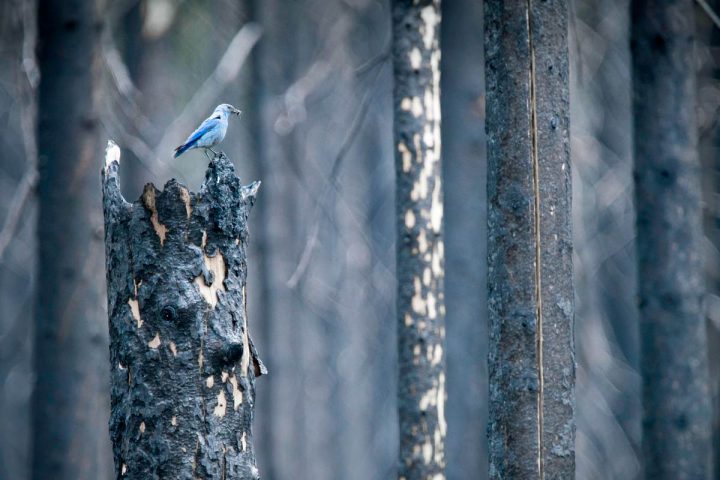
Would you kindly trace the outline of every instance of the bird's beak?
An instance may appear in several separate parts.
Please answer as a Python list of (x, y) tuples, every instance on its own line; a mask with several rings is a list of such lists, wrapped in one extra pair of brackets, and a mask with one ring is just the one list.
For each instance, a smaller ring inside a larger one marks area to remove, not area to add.
[(232, 113), (238, 115), (239, 117), (242, 113), (243, 112), (239, 109), (233, 107), (232, 112)]

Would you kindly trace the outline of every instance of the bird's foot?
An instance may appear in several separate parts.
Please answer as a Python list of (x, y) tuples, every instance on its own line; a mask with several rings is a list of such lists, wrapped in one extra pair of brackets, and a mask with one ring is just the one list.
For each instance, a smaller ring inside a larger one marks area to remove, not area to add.
[[(203, 149), (207, 159), (212, 161), (217, 159), (224, 158), (222, 157), (227, 158), (226, 154), (222, 151), (216, 151), (211, 148), (208, 147), (208, 148)], [(212, 152), (212, 156), (211, 156), (209, 152)]]

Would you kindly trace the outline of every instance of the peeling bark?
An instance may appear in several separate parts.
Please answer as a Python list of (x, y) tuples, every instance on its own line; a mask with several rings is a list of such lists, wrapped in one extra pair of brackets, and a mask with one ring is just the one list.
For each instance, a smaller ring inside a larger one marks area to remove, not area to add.
[(440, 153), (440, 50), (439, 46), (440, 0), (425, 0), (421, 1), (397, 0), (393, 6), (393, 58), (395, 85), (394, 92), (397, 232), (398, 330), (399, 364), (398, 398), (400, 429), (400, 453), (399, 478), (444, 478), (445, 459), (444, 446), (446, 427), (444, 408), (446, 397), (445, 385), (444, 322), (444, 250), (442, 234), (443, 201)]
[(633, 87), (635, 168), (635, 193), (637, 216), (638, 281), (641, 341), (641, 366), (643, 381), (643, 444), (646, 478), (666, 479), (707, 478), (711, 476), (711, 435), (712, 415), (709, 397), (709, 381), (703, 297), (704, 291), (702, 243), (703, 239), (700, 170), (697, 143), (695, 64), (691, 53), (694, 47), (695, 26), (692, 0), (654, 1), (633, 1), (632, 20)]
[(488, 158), (488, 241), (490, 418), (489, 427), (490, 478), (574, 478), (574, 394), (575, 372), (573, 336), (574, 300), (572, 277), (571, 190), (569, 147), (569, 126), (567, 30), (567, 4), (563, 0), (515, 2), (490, 0), (485, 3), (485, 22)]
[(260, 182), (242, 187), (230, 161), (222, 154), (211, 161), (200, 193), (193, 193), (172, 179), (161, 192), (148, 183), (140, 200), (130, 205), (121, 196), (118, 179), (119, 149), (111, 142), (102, 176), (104, 212), (112, 388), (111, 434), (117, 478), (259, 479), (252, 442), (252, 429), (256, 377), (265, 372), (249, 335), (246, 308), (247, 243), (248, 239), (247, 219)]

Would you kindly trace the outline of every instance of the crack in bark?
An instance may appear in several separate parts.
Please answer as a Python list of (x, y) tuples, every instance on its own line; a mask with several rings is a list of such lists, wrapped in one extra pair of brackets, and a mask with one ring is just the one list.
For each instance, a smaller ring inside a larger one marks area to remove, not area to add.
[(533, 172), (533, 200), (534, 222), (535, 258), (535, 270), (534, 274), (536, 301), (536, 360), (538, 380), (537, 419), (537, 427), (538, 449), (537, 455), (539, 478), (544, 480), (543, 443), (543, 411), (544, 389), (543, 366), (543, 323), (541, 279), (541, 247), (540, 214), (541, 216), (538, 146), (537, 115), (536, 80), (535, 52), (532, 25), (532, 0), (527, 0), (527, 14), (528, 40), (530, 56), (530, 98), (531, 120), (531, 149)]

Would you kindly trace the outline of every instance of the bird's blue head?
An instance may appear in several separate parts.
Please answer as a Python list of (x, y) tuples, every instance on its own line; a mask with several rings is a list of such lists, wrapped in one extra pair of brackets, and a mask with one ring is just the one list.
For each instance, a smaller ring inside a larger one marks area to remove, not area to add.
[(216, 107), (213, 113), (213, 117), (216, 114), (220, 114), (226, 117), (232, 114), (240, 116), (242, 111), (229, 104), (221, 104)]

